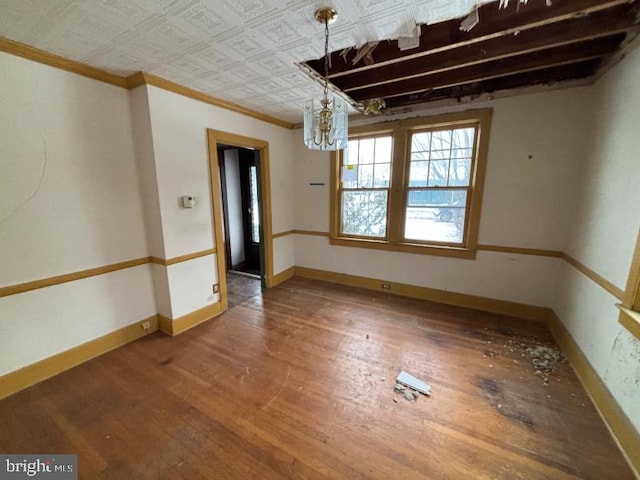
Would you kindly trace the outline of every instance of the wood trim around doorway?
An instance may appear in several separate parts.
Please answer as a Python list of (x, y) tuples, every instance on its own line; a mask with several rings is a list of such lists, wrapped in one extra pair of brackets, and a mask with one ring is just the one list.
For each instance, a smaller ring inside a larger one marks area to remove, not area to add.
[(208, 138), (209, 162), (212, 214), (213, 222), (213, 234), (217, 253), (216, 254), (217, 280), (218, 278), (221, 313), (227, 309), (228, 301), (226, 275), (226, 249), (224, 245), (223, 225), (222, 218), (223, 213), (222, 200), (220, 171), (217, 150), (217, 141), (211, 130), (207, 130)]
[[(267, 288), (271, 287), (273, 282), (273, 249), (272, 226), (269, 151), (269, 145), (267, 141), (207, 128), (212, 199), (214, 223), (214, 236), (216, 243), (226, 250), (224, 245), (222, 219), (223, 211), (221, 193), (220, 173), (218, 157), (218, 145), (223, 144), (229, 146), (258, 150), (260, 154), (260, 163), (261, 200), (263, 215), (264, 269), (264, 280)], [(217, 263), (220, 286), (221, 302), (223, 302), (223, 311), (227, 306), (227, 289), (225, 272), (226, 266), (225, 252), (218, 248)]]

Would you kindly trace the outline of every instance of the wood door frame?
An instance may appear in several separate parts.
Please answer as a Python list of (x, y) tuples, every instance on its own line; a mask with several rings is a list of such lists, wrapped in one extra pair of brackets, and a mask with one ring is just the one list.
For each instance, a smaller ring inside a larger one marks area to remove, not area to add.
[[(229, 226), (228, 203), (228, 197), (226, 183), (226, 168), (224, 156), (224, 149), (218, 146), (217, 149), (220, 178), (221, 188), (221, 194), (223, 213), (223, 229), (228, 232)], [(229, 234), (225, 235), (225, 258), (228, 265), (232, 266), (230, 238)]]
[[(245, 260), (245, 267), (246, 271), (251, 271), (257, 269), (262, 271), (264, 262), (262, 258), (264, 255), (262, 241), (263, 234), (261, 225), (259, 228), (257, 243), (253, 241), (253, 218), (251, 192), (251, 172), (252, 168), (256, 168), (256, 173), (259, 177), (260, 167), (260, 151), (244, 149), (238, 149), (240, 189), (242, 208), (243, 238), (243, 244)], [(259, 224), (262, 224), (261, 200), (260, 196), (261, 188), (261, 180), (257, 178), (256, 192), (258, 196), (258, 208)]]
[(222, 222), (223, 214), (221, 187), (221, 179), (218, 155), (218, 145), (224, 145), (257, 150), (260, 155), (260, 162), (261, 204), (263, 224), (264, 262), (264, 283), (267, 288), (272, 287), (273, 277), (273, 243), (270, 180), (269, 145), (267, 141), (212, 129), (207, 129), (212, 210), (213, 216), (213, 233), (217, 250), (216, 260), (218, 271), (218, 280), (220, 287), (220, 300), (222, 304), (222, 310), (226, 310), (228, 305), (228, 296), (226, 278), (226, 248), (223, 236), (223, 226)]

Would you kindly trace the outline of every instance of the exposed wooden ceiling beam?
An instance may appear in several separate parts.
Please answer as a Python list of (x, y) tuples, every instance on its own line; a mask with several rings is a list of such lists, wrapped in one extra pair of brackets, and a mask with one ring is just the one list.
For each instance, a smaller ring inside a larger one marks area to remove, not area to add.
[(383, 85), (354, 90), (349, 92), (349, 96), (357, 101), (381, 97), (387, 99), (394, 96), (398, 96), (438, 88), (442, 88), (527, 72), (563, 65), (582, 62), (603, 57), (614, 52), (621, 39), (620, 34), (606, 39), (594, 40), (578, 45), (567, 45), (517, 57), (497, 60), (460, 69), (431, 75), (431, 74)]
[(537, 85), (561, 82), (589, 77), (595, 72), (601, 60), (595, 59), (580, 63), (548, 68), (535, 72), (535, 74), (525, 73), (478, 82), (461, 85), (390, 98), (386, 102), (387, 110), (446, 99), (468, 97), (472, 97), (499, 91), (521, 88)]
[[(530, 0), (525, 4), (513, 0), (506, 9), (500, 9), (498, 1), (478, 7), (480, 22), (467, 32), (459, 29), (462, 18), (421, 27), (420, 47), (402, 52), (396, 40), (381, 42), (373, 53), (374, 64), (351, 64), (356, 51), (349, 51), (342, 55), (337, 51), (332, 54), (332, 66), (329, 75), (332, 86), (353, 104), (374, 98), (385, 98), (388, 109), (401, 105), (472, 96), (494, 91), (590, 77), (603, 65), (603, 58), (612, 55), (624, 42), (637, 36), (640, 29), (640, 0), (555, 0), (547, 7), (547, 0)], [(321, 60), (303, 63), (311, 72), (323, 68)]]
[(401, 58), (399, 63), (393, 63), (368, 70), (331, 78), (332, 83), (338, 88), (346, 92), (354, 89), (407, 79), (428, 73), (432, 74), (528, 53), (532, 53), (540, 50), (579, 42), (589, 39), (595, 39), (623, 32), (636, 25), (635, 15), (629, 13), (630, 5), (624, 5), (583, 17), (564, 21), (539, 28), (527, 30), (511, 37), (508, 41), (501, 37), (456, 48), (452, 50), (412, 59)]
[[(404, 51), (398, 51), (397, 41), (381, 42), (374, 52), (375, 64), (353, 69), (351, 63), (353, 54), (342, 58), (339, 51), (331, 54), (332, 64), (330, 74), (334, 75), (344, 72), (360, 71), (395, 62), (400, 58), (415, 58), (503, 36), (585, 15), (628, 3), (630, 0), (555, 0), (549, 8), (544, 0), (532, 0), (525, 4), (511, 2), (508, 8), (498, 9), (499, 2), (494, 2), (478, 7), (480, 22), (470, 32), (459, 31), (460, 18), (428, 26), (422, 29), (420, 48)], [(318, 71), (323, 68), (323, 61), (320, 59), (307, 62), (309, 66)]]

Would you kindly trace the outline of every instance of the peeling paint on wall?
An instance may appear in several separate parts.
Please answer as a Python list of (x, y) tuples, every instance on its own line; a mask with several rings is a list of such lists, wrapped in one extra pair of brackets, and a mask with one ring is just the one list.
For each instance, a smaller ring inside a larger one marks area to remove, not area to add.
[(640, 341), (629, 332), (625, 328), (621, 326), (618, 334), (612, 347), (610, 360), (605, 375), (605, 382), (609, 389), (617, 393), (617, 400), (626, 411), (636, 418), (640, 413), (640, 379)]

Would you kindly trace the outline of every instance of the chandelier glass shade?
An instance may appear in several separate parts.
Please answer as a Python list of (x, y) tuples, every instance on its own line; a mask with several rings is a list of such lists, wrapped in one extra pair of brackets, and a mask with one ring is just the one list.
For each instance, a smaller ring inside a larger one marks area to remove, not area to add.
[(316, 19), (325, 25), (325, 49), (324, 62), (323, 97), (319, 100), (311, 98), (305, 105), (304, 112), (304, 142), (309, 149), (328, 151), (346, 148), (348, 143), (348, 112), (347, 103), (337, 96), (328, 94), (328, 74), (330, 57), (328, 49), (329, 35), (328, 24), (337, 18), (337, 12), (331, 8), (322, 8), (315, 12)]

